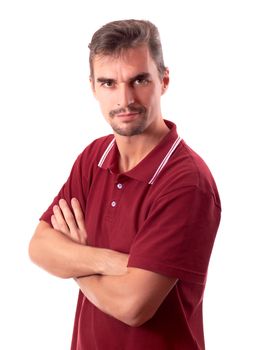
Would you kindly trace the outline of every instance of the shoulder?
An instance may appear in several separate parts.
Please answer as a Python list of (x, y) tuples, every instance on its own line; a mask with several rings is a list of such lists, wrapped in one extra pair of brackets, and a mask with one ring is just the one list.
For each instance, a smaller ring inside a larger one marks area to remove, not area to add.
[(212, 174), (208, 166), (204, 160), (182, 140), (180, 144), (170, 159), (167, 165), (166, 170), (161, 177), (160, 186), (163, 186), (163, 190), (159, 193), (164, 193), (179, 192), (193, 190), (206, 195), (213, 197), (213, 198), (218, 206), (220, 205), (220, 201), (218, 192), (216, 184)]
[(72, 169), (72, 173), (76, 173), (80, 175), (78, 176), (83, 176), (87, 179), (94, 171), (94, 170), (98, 169), (98, 164), (100, 160), (107, 148), (114, 138), (114, 136), (112, 135), (107, 135), (96, 139), (87, 146), (84, 149), (77, 157), (73, 165)]
[(97, 164), (109, 145), (115, 137), (111, 134), (96, 139), (92, 142), (80, 153), (78, 157), (80, 160), (80, 162), (85, 162), (85, 163), (89, 162), (91, 164), (95, 163)]

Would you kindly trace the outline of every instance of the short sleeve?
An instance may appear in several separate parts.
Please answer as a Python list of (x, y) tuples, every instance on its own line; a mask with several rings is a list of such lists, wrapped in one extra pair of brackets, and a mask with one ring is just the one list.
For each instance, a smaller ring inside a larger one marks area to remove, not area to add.
[(163, 195), (154, 202), (144, 223), (136, 235), (135, 239), (131, 247), (128, 267), (134, 267), (141, 268), (186, 281), (196, 283), (204, 284), (208, 267), (210, 257), (220, 219), (220, 208), (216, 203), (213, 197), (212, 193), (204, 193), (197, 187), (186, 187), (178, 191), (171, 192)]
[(54, 199), (50, 206), (48, 208), (43, 214), (40, 218), (40, 220), (43, 220), (50, 224), (51, 222), (51, 217), (53, 213), (53, 206), (58, 203), (60, 199), (65, 199), (69, 205), (72, 198), (74, 197), (78, 199), (82, 208), (83, 213), (85, 213), (86, 201), (87, 185), (87, 181), (83, 171), (83, 167), (84, 159), (83, 159), (85, 155), (83, 153), (78, 156), (72, 168), (69, 176), (65, 184), (63, 185), (58, 194)]

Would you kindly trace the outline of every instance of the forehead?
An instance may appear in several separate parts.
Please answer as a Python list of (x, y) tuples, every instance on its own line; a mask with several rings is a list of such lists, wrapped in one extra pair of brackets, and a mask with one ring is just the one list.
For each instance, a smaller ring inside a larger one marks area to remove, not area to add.
[(149, 50), (147, 46), (142, 46), (140, 47), (127, 49), (122, 51), (119, 55), (98, 55), (94, 57), (93, 63), (93, 67), (94, 75), (95, 79), (102, 76), (109, 78), (115, 78), (121, 76), (126, 79), (130, 77), (138, 74), (141, 72), (145, 72), (151, 75), (158, 74), (158, 70), (154, 61), (150, 54)]

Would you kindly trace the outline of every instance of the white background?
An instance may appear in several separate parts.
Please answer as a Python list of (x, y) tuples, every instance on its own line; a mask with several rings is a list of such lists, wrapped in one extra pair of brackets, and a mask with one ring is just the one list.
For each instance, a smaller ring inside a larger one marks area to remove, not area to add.
[(1, 270), (0, 309), (0, 348), (6, 350), (12, 349), (61, 350), (69, 349), (78, 289), (72, 281), (55, 278), (30, 263), (27, 252), (28, 244), (39, 217), (49, 204), (65, 180), (76, 157), (88, 143), (95, 138), (110, 132), (89, 89), (88, 50), (87, 46), (94, 31), (110, 20), (129, 18), (150, 19), (160, 28), (166, 62), (170, 69), (171, 84), (162, 101), (164, 117), (177, 123), (180, 136), (205, 159), (212, 171), (218, 185), (223, 205), (223, 216), (210, 264), (204, 304), (205, 333), (207, 350), (242, 349), (253, 349), (252, 330), (252, 208), (252, 142), (250, 122), (253, 116), (252, 97), (253, 71), (252, 37), (253, 27), (251, 1), (206, 1), (202, 0), (180, 1), (106, 1), (56, 0), (8, 0), (0, 2), (0, 144), (1, 160), (0, 185), (1, 207), (0, 266)]

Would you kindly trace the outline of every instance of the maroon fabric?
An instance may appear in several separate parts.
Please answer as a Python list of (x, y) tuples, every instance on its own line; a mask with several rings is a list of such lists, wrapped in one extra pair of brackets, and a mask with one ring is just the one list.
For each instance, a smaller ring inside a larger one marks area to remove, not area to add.
[[(180, 280), (166, 298), (152, 319), (139, 327), (130, 327), (97, 309), (80, 292), (78, 302), (71, 350), (114, 350), (144, 350), (152, 349), (187, 350), (204, 349), (204, 342), (202, 312), (202, 302), (209, 260), (219, 223), (221, 210), (219, 197), (213, 177), (202, 159), (182, 140), (152, 185), (149, 182), (178, 136), (175, 124), (165, 121), (171, 130), (156, 148), (132, 170), (122, 174), (118, 174), (118, 150), (115, 143), (105, 157), (104, 153), (113, 138), (112, 134), (96, 140), (79, 155), (68, 179), (51, 205), (41, 218), (49, 223), (53, 206), (63, 197), (70, 203), (71, 197), (76, 197), (80, 202), (84, 212), (89, 245), (112, 249), (130, 254), (129, 267), (143, 268), (170, 277), (176, 277)], [(104, 154), (103, 163), (99, 162)]]

